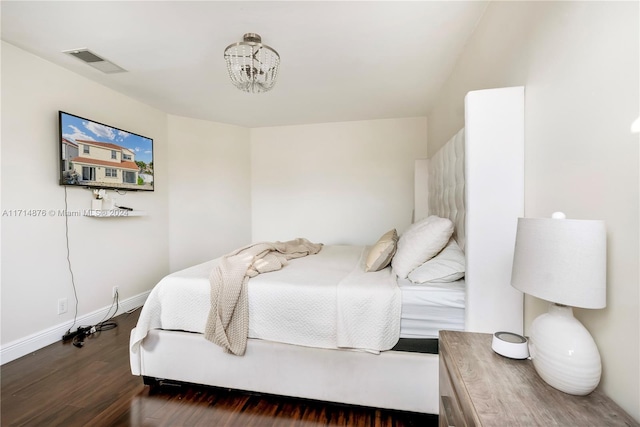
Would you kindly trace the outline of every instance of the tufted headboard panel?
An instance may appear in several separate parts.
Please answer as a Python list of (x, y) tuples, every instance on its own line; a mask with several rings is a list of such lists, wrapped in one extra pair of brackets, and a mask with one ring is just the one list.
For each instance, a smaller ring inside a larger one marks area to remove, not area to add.
[(429, 159), (428, 172), (429, 215), (436, 215), (440, 217), (449, 218), (455, 225), (454, 237), (459, 245), (464, 251), (466, 242), (465, 225), (466, 216), (465, 197), (465, 130), (461, 129), (436, 153)]

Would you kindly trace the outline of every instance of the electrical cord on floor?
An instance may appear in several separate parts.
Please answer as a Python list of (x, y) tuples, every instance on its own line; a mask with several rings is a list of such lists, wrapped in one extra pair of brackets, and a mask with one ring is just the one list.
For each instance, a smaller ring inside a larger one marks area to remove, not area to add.
[[(76, 347), (80, 348), (83, 347), (85, 338), (94, 335), (99, 335), (100, 332), (113, 329), (117, 327), (117, 322), (113, 321), (112, 320), (118, 312), (119, 306), (119, 295), (116, 289), (112, 303), (103, 320), (92, 326), (79, 326), (75, 332), (68, 331), (63, 337), (63, 342), (71, 340), (72, 344)], [(111, 310), (115, 307), (115, 311), (111, 315)]]
[(65, 228), (66, 250), (66, 257), (71, 278), (71, 283), (73, 288), (75, 304), (74, 316), (73, 323), (68, 330), (65, 336), (71, 333), (71, 330), (76, 323), (78, 311), (78, 299), (74, 276), (71, 264), (70, 256), (69, 233), (68, 215), (66, 213), (68, 212), (67, 189), (64, 185), (64, 200), (65, 216), (64, 214), (65, 222)]
[[(119, 308), (119, 293), (117, 289), (114, 292), (112, 304), (107, 313), (101, 322), (100, 322), (96, 325), (101, 325), (113, 319), (117, 313)], [(114, 306), (115, 304), (115, 309), (114, 313), (110, 315), (111, 310)]]
[(125, 312), (125, 314), (129, 315), (142, 308), (142, 306), (137, 306), (139, 307), (136, 307)]
[[(91, 335), (117, 327), (117, 323), (112, 321), (119, 309), (119, 295), (117, 290), (115, 291), (112, 303), (103, 320), (95, 325), (89, 326), (79, 326), (74, 332), (70, 332), (77, 322), (78, 306), (78, 298), (76, 285), (70, 257), (69, 230), (69, 226), (68, 219), (69, 215), (64, 214), (65, 222), (66, 257), (71, 279), (75, 302), (74, 318), (72, 324), (62, 338), (63, 342), (71, 340), (74, 346), (81, 348), (84, 344), (84, 339)], [(68, 211), (67, 187), (64, 185), (64, 201), (65, 213)], [(111, 311), (115, 306), (115, 311), (110, 315)]]

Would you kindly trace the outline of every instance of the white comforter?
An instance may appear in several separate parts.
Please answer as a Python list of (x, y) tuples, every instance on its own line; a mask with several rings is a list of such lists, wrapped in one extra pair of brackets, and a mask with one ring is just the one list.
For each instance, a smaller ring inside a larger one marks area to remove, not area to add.
[[(328, 348), (353, 348), (374, 351), (389, 350), (399, 340), (401, 309), (401, 294), (390, 268), (368, 273), (363, 270), (368, 247), (332, 245), (324, 247), (318, 254), (294, 260), (280, 270), (259, 275), (249, 280), (248, 286), (249, 302), (249, 337), (305, 346)], [(166, 276), (152, 290), (142, 310), (132, 341), (133, 350), (151, 329), (169, 329), (203, 333), (209, 311), (210, 294), (209, 275), (217, 259)]]

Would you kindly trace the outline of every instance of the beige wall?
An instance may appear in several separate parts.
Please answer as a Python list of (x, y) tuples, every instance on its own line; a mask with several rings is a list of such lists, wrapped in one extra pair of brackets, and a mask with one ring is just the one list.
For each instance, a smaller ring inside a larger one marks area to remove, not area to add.
[[(470, 90), (517, 85), (526, 86), (525, 141), (525, 216), (530, 217), (545, 217), (556, 211), (563, 211), (571, 218), (605, 220), (608, 232), (607, 309), (598, 310), (576, 309), (576, 315), (592, 333), (601, 353), (603, 364), (602, 389), (634, 417), (640, 421), (640, 357), (639, 276), (640, 161), (638, 136), (629, 132), (630, 125), (639, 113), (639, 8), (637, 2), (496, 2), (490, 4), (441, 93), (436, 106), (429, 114), (429, 152), (433, 153), (463, 125), (463, 97)], [(527, 296), (525, 307), (525, 329), (546, 307), (546, 303)]]
[(169, 115), (168, 127), (170, 167), (168, 184), (170, 193), (169, 201), (170, 223), (170, 270), (174, 271), (215, 258), (251, 242), (250, 175), (250, 152), (249, 129), (237, 126)]
[(427, 134), (426, 117), (347, 122), (261, 128), (251, 129), (252, 159), (252, 236), (254, 240), (281, 240), (302, 237), (327, 244), (373, 244), (384, 232), (397, 227), (399, 234), (411, 223), (413, 203), (414, 161), (427, 155), (426, 138)]
[[(89, 146), (89, 153), (88, 155), (83, 152), (84, 144), (79, 144), (79, 153), (84, 157), (100, 160), (109, 161), (114, 161), (112, 158), (111, 155), (112, 150), (107, 148), (101, 147), (95, 145), (85, 144)], [(120, 156), (120, 151), (116, 151), (118, 157), (115, 161), (118, 161)]]
[[(79, 302), (77, 315), (81, 317), (111, 305), (113, 285), (118, 285), (121, 301), (146, 291), (169, 271), (168, 228), (168, 170), (166, 114), (28, 53), (2, 41), (1, 85), (2, 117), (1, 142), (2, 210), (34, 209), (47, 211), (47, 216), (2, 216), (2, 272), (1, 281), (2, 345), (17, 340), (35, 340), (51, 328), (66, 322), (70, 326), (74, 316), (74, 294), (66, 258), (65, 218), (57, 212), (65, 209), (65, 188), (59, 185), (59, 169), (58, 110), (70, 112), (153, 138), (157, 185), (155, 192), (130, 192), (122, 196), (109, 191), (122, 205), (149, 212), (147, 217), (103, 219), (75, 216), (69, 218), (69, 248)], [(92, 192), (83, 188), (67, 188), (68, 210), (75, 212), (91, 208)], [(69, 301), (67, 314), (57, 315), (57, 300), (66, 297)]]

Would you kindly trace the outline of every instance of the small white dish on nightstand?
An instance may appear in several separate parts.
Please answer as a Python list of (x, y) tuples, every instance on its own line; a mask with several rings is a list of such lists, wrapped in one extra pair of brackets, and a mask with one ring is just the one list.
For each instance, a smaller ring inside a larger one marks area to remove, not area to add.
[(527, 359), (529, 356), (528, 341), (526, 337), (514, 333), (501, 331), (493, 334), (492, 347), (493, 351), (503, 356), (514, 359)]

